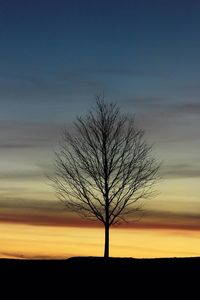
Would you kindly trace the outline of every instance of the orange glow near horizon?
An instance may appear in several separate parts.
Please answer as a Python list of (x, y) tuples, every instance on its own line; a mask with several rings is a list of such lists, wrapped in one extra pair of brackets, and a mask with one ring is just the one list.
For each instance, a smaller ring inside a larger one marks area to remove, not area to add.
[[(100, 228), (87, 228), (65, 227), (53, 227), (11, 224), (2, 224), (0, 226), (0, 257), (7, 258), (28, 258), (35, 259), (39, 258), (48, 259), (62, 259), (74, 256), (102, 256), (104, 243), (104, 230)], [(110, 240), (110, 256), (121, 257), (149, 258), (152, 257), (163, 257), (200, 256), (200, 231), (176, 230), (159, 229), (155, 230), (149, 229), (118, 229), (111, 229)]]
[[(0, 257), (5, 258), (28, 258), (32, 259), (42, 258), (46, 259), (51, 258), (56, 258), (61, 259), (73, 256), (102, 256), (104, 251), (104, 231), (101, 224), (90, 222), (66, 211), (59, 201), (55, 198), (55, 192), (43, 177), (18, 177), (15, 173), (11, 176), (0, 181)], [(125, 224), (119, 227), (111, 229), (110, 240), (110, 255), (120, 257), (134, 257), (138, 258), (159, 257), (200, 256), (200, 220), (199, 216), (200, 206), (199, 196), (200, 192), (199, 177), (195, 178), (168, 178), (160, 182), (155, 186), (158, 193), (157, 197), (145, 201), (144, 206), (145, 214), (139, 222)], [(3, 156), (2, 161), (7, 160)]]

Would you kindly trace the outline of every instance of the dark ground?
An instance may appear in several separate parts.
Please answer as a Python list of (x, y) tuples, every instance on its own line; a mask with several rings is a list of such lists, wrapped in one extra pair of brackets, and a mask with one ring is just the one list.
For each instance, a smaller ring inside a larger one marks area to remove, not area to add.
[(108, 274), (115, 274), (115, 272), (129, 272), (129, 274), (133, 274), (137, 273), (138, 275), (151, 274), (159, 274), (166, 271), (180, 273), (188, 274), (192, 274), (195, 272), (199, 272), (200, 277), (200, 257), (186, 258), (171, 258), (145, 259), (123, 258), (113, 258), (105, 259), (102, 257), (74, 257), (64, 260), (37, 260), (15, 259), (0, 259), (0, 271), (5, 271), (11, 274), (15, 272), (21, 272), (23, 275), (23, 272), (35, 271), (39, 272), (39, 276), (45, 275), (47, 276), (51, 273), (64, 272), (65, 275), (72, 274), (76, 275), (83, 274), (92, 275), (97, 272), (105, 272)]
[[(113, 296), (122, 293), (133, 293), (138, 292), (144, 295), (155, 294), (161, 292), (159, 299), (166, 299), (164, 296), (168, 293), (174, 294), (175, 288), (179, 295), (185, 290), (184, 294), (189, 291), (190, 299), (195, 290), (196, 298), (199, 298), (200, 280), (200, 258), (178, 258), (156, 259), (111, 258), (107, 260), (99, 257), (76, 257), (65, 260), (24, 260), (0, 259), (0, 282), (2, 287), (4, 284), (10, 284), (7, 293), (15, 291), (19, 297), (19, 293), (24, 292), (24, 288), (28, 289), (28, 295), (35, 293), (38, 295), (45, 294), (45, 300), (49, 294), (56, 293), (58, 299), (58, 294), (69, 294), (72, 290), (75, 295), (80, 293), (85, 296), (80, 298), (100, 299), (97, 296), (107, 289)], [(90, 297), (94, 288), (96, 297)], [(63, 297), (67, 299), (77, 299), (73, 297)]]

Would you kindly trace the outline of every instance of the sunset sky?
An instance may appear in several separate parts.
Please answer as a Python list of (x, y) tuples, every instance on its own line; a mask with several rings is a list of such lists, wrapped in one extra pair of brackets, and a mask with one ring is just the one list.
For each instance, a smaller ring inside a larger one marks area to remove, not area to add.
[(70, 1), (66, 0), (1, 0), (0, 5), (0, 179), (0, 257), (61, 258), (76, 255), (103, 255), (103, 228), (97, 223), (90, 223), (67, 212), (56, 198), (54, 191), (49, 185), (46, 174), (52, 174), (54, 153), (58, 146), (62, 126), (69, 128), (77, 115), (86, 113), (94, 103), (94, 95), (104, 92), (106, 101), (116, 101), (123, 112), (135, 114), (137, 123), (146, 130), (146, 139), (154, 145), (154, 154), (163, 163), (160, 171), (161, 179), (156, 187), (158, 193), (156, 197), (145, 202), (143, 218), (138, 222), (129, 223), (124, 226), (113, 228), (111, 232), (111, 255), (116, 256), (148, 257), (175, 256), (193, 256), (200, 255), (200, 1), (194, 0), (129, 0), (83, 0)]

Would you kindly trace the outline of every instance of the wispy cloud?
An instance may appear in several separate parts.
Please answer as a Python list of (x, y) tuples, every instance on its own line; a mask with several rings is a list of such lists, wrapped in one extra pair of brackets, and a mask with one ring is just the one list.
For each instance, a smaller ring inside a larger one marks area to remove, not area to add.
[(33, 212), (34, 212), (34, 210), (38, 211), (43, 211), (47, 213), (47, 214), (51, 211), (55, 213), (60, 213), (62, 210), (64, 214), (66, 211), (59, 201), (43, 199), (44, 200), (40, 199), (39, 200), (35, 199), (31, 199), (16, 197), (2, 197), (1, 195), (0, 204), (0, 208), (5, 209), (10, 209), (17, 213), (21, 210), (29, 210)]
[(54, 145), (56, 140), (58, 140), (59, 135), (64, 125), (52, 122), (21, 122), (14, 122), (0, 121), (1, 138), (0, 143), (0, 148), (29, 148), (42, 147)]
[(0, 148), (10, 149), (19, 148), (34, 148), (41, 147), (41, 145), (32, 143), (33, 144), (27, 143), (17, 143), (19, 144), (15, 143), (17, 144), (7, 143), (2, 144), (4, 143), (0, 144)]
[(13, 180), (11, 179), (18, 180), (28, 180), (36, 178), (39, 178), (44, 176), (44, 170), (42, 170), (38, 168), (37, 170), (24, 170), (18, 171), (18, 170), (7, 172), (0, 172), (0, 179), (7, 180)]
[(165, 79), (169, 76), (166, 72), (156, 71), (157, 70), (142, 69), (126, 68), (119, 66), (121, 67), (113, 67), (111, 68), (101, 67), (93, 71), (92, 69), (90, 72), (94, 72), (99, 75), (105, 75), (116, 76), (125, 77), (123, 76), (130, 77), (142, 77), (159, 78), (165, 78)]
[(189, 103), (188, 101), (188, 103), (184, 103), (179, 105), (176, 105), (169, 107), (169, 109), (174, 110), (176, 113), (189, 115), (190, 114), (200, 114), (200, 103), (194, 102)]
[(42, 212), (38, 210), (36, 211), (28, 209), (18, 209), (20, 210), (14, 212), (12, 210), (0, 213), (1, 216), (0, 221), (1, 223), (22, 224), (33, 225), (38, 226), (71, 227), (95, 227), (95, 225), (100, 228), (101, 224), (89, 221), (90, 220), (81, 220), (81, 219), (74, 216), (73, 217), (68, 214), (63, 210), (63, 213), (60, 211), (59, 215), (58, 212), (53, 212), (48, 214), (47, 211), (43, 210)]
[(26, 105), (28, 104), (33, 106), (37, 103), (40, 107), (44, 104), (49, 105), (56, 103), (58, 105), (62, 105), (71, 101), (68, 97), (73, 94), (80, 95), (91, 93), (91, 94), (100, 89), (104, 88), (104, 89), (108, 88), (107, 84), (103, 79), (99, 77), (93, 72), (86, 70), (44, 70), (35, 75), (33, 74), (0, 74), (0, 102), (8, 101), (12, 103), (16, 101), (20, 104)]
[[(0, 223), (22, 224), (38, 226), (71, 227), (102, 227), (102, 223), (87, 220), (87, 219), (78, 217), (76, 214), (70, 213), (58, 202), (54, 201), (37, 201), (31, 200), (27, 201), (18, 199), (19, 200), (11, 200), (10, 203), (6, 205), (6, 200), (0, 204)], [(143, 218), (137, 218), (142, 214), (137, 215), (134, 214), (128, 223), (122, 223), (120, 227), (144, 229), (157, 229), (200, 230), (200, 214), (197, 212), (183, 212), (163, 210), (155, 210), (147, 209), (142, 212)]]
[(186, 83), (183, 85), (177, 85), (175, 86), (175, 90), (182, 94), (184, 96), (191, 97), (195, 97), (195, 98), (200, 96), (200, 84), (198, 83), (190, 84)]
[(69, 254), (66, 256), (59, 256), (55, 254), (47, 255), (49, 254), (43, 255), (34, 255), (24, 251), (22, 252), (10, 251), (8, 252), (0, 252), (0, 257), (14, 259), (47, 259), (47, 260), (52, 259), (61, 259), (65, 258), (65, 259), (69, 257), (74, 256)]
[(174, 165), (168, 165), (163, 167), (161, 171), (161, 176), (163, 176), (163, 178), (196, 178), (200, 177), (200, 166), (196, 165), (188, 164), (178, 164)]
[[(200, 113), (200, 103), (198, 102), (184, 101), (177, 103), (177, 101), (173, 103), (172, 98), (168, 101), (164, 98), (157, 98), (153, 96), (147, 97), (142, 97), (141, 101), (135, 97), (136, 101), (131, 103), (130, 99), (127, 107), (130, 111), (130, 106), (135, 107), (136, 105), (136, 121), (138, 121), (140, 126), (147, 130), (149, 134), (153, 136), (155, 142), (157, 140), (160, 145), (165, 144), (167, 149), (171, 144), (171, 143), (179, 145), (186, 148), (191, 147), (193, 142), (197, 143), (200, 139), (200, 133), (199, 129), (200, 125), (200, 118), (198, 118)], [(175, 156), (174, 148), (170, 150), (174, 152), (173, 153)]]

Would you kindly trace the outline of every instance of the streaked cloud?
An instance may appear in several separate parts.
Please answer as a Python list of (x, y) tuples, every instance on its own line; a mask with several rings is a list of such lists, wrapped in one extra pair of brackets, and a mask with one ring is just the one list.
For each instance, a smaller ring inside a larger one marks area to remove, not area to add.
[(49, 209), (42, 209), (42, 211), (38, 209), (33, 209), (31, 210), (30, 208), (26, 209), (20, 208), (22, 209), (15, 209), (15, 211), (11, 209), (9, 210), (4, 210), (0, 212), (1, 217), (0, 222), (0, 223), (21, 224), (40, 226), (45, 226), (64, 227), (98, 227), (102, 227), (101, 224), (97, 224), (97, 222), (92, 222), (88, 220), (82, 220), (76, 216), (72, 216), (63, 209), (58, 211), (58, 210), (52, 211), (52, 213), (50, 213)]
[(163, 176), (165, 178), (196, 178), (200, 177), (200, 165), (181, 164), (178, 164), (174, 165), (165, 165), (161, 170), (161, 176)]
[(41, 145), (21, 143), (15, 144), (9, 143), (5, 144), (7, 143), (2, 143), (0, 146), (0, 148), (10, 149), (19, 148), (31, 148), (40, 147)]
[(165, 79), (170, 75), (166, 72), (161, 72), (159, 69), (158, 71), (146, 68), (147, 69), (143, 68), (144, 69), (139, 68), (135, 69), (136, 68), (130, 68), (122, 66), (118, 67), (111, 67), (113, 68), (105, 67), (99, 67), (98, 69), (94, 70), (92, 70), (91, 68), (90, 73), (94, 73), (98, 75), (105, 75), (125, 77), (137, 77), (135, 78), (141, 77), (158, 78), (160, 79), (161, 78)]
[[(71, 227), (78, 227), (82, 228), (86, 227), (90, 228), (101, 227), (103, 225), (99, 222), (88, 220), (84, 218), (80, 218), (77, 214), (71, 213), (65, 209), (65, 208), (60, 202), (51, 200), (27, 200), (18, 198), (20, 199), (5, 199), (0, 201), (0, 223), (22, 224), (38, 226)], [(136, 212), (132, 217), (128, 223), (121, 223), (119, 227), (125, 228), (158, 229), (167, 229), (190, 230), (200, 230), (200, 214), (194, 210), (189, 212), (184, 211), (182, 212), (165, 210), (168, 208), (161, 210), (153, 210), (149, 209), (144, 209), (140, 212)], [(119, 226), (113, 226), (117, 228)]]
[(8, 209), (10, 210), (11, 208), (16, 209), (16, 211), (24, 210), (28, 210), (32, 211), (37, 210), (38, 212), (40, 211), (44, 211), (48, 214), (51, 210), (52, 211), (56, 213), (60, 213), (62, 210), (65, 214), (66, 212), (64, 208), (60, 203), (59, 201), (45, 199), (31, 199), (15, 197), (2, 197), (1, 195), (0, 208), (3, 209)]
[(18, 102), (18, 105), (26, 107), (28, 104), (33, 108), (36, 104), (42, 108), (44, 104), (53, 109), (55, 104), (58, 107), (64, 107), (71, 102), (71, 98), (72, 94), (79, 95), (77, 102), (82, 101), (81, 99), (88, 93), (92, 94), (101, 89), (108, 89), (109, 87), (103, 78), (101, 78), (91, 70), (83, 69), (72, 70), (62, 69), (52, 69), (44, 70), (46, 69), (40, 71), (40, 73), (33, 74), (29, 73), (25, 74), (0, 74), (0, 103), (6, 101), (12, 104), (16, 107), (15, 103)]
[(30, 180), (36, 178), (43, 177), (45, 172), (39, 169), (37, 170), (32, 170), (26, 171), (28, 170), (16, 171), (4, 172), (0, 172), (0, 181), (1, 179), (6, 180)]
[(44, 147), (54, 145), (56, 140), (58, 140), (60, 132), (64, 125), (60, 123), (50, 122), (32, 122), (14, 121), (10, 122), (4, 121), (0, 122), (1, 137), (0, 144), (0, 148), (27, 148)]
[(183, 95), (185, 98), (185, 96), (187, 97), (191, 97), (197, 99), (199, 98), (200, 94), (200, 85), (198, 81), (199, 80), (194, 80), (194, 83), (190, 83), (190, 81), (188, 81), (183, 84), (179, 85), (175, 85), (175, 91), (177, 91)]
[[(19, 252), (11, 251), (9, 252), (0, 252), (0, 257), (14, 259), (38, 259), (42, 260), (47, 259), (47, 260), (52, 259), (64, 259), (63, 255), (61, 256), (55, 254), (47, 255), (49, 254), (41, 255), (43, 254), (34, 255), (29, 253), (25, 251), (22, 251), (25, 253)], [(68, 254), (68, 256), (64, 258), (68, 258), (67, 257), (73, 256), (73, 253), (72, 255)]]
[(176, 111), (176, 113), (189, 115), (192, 114), (196, 115), (200, 114), (200, 103), (194, 102), (187, 102), (189, 103), (184, 103), (179, 105), (175, 105), (170, 108), (175, 111)]

